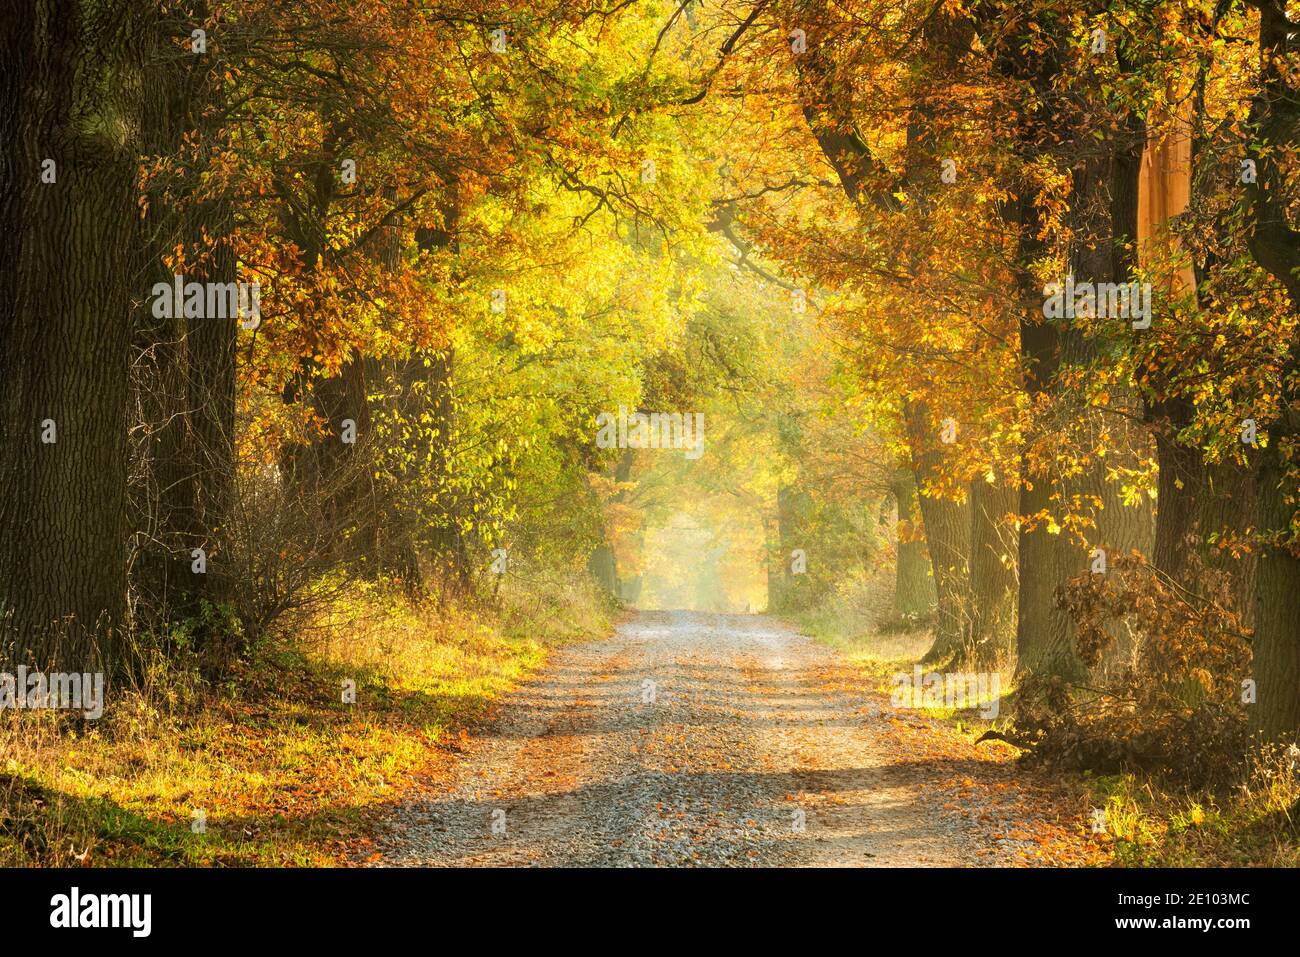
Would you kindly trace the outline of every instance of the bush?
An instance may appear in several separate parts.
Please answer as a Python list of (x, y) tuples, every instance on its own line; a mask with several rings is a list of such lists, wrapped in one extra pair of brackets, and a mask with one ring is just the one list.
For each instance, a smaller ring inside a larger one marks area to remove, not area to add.
[(1246, 710), (1241, 701), (1241, 680), (1250, 674), (1250, 637), (1233, 605), (1226, 575), (1193, 558), (1200, 594), (1190, 594), (1136, 555), (1113, 557), (1109, 572), (1078, 577), (1058, 591), (1058, 601), (1074, 620), (1078, 655), (1093, 676), (1087, 687), (1053, 677), (1030, 676), (1023, 681), (1016, 695), (1015, 743), (1031, 748), (1033, 756), (1070, 768), (1112, 773), (1137, 770), (1178, 778), (1188, 786), (1224, 785), (1236, 774), (1247, 745)]

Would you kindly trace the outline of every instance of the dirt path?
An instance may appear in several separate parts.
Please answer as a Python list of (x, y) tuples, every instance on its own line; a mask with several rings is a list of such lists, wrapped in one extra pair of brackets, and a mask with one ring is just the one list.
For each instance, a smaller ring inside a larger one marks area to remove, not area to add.
[(642, 612), (609, 639), (561, 650), (541, 673), (507, 700), (492, 732), (475, 739), (442, 795), (396, 808), (371, 863), (379, 866), (660, 865), (913, 866), (1003, 864), (1025, 848), (1004, 834), (1006, 822), (986, 806), (951, 809), (942, 793), (954, 770), (950, 761), (910, 750), (908, 734), (930, 723), (909, 714), (890, 714), (886, 699), (844, 678), (847, 670), (834, 653), (766, 617)]

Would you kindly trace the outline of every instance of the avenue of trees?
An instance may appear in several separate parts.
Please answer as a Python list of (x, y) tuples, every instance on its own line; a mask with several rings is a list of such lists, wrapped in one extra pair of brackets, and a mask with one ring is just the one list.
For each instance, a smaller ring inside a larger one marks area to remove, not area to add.
[[(432, 0), (20, 0), (0, 22), (0, 597), (4, 662), (129, 673), (143, 647), (175, 654), (181, 633), (215, 671), (293, 611), (352, 581), (386, 582), (417, 602), (491, 593), (497, 554), (635, 599), (638, 476), (647, 453), (597, 446), (596, 416), (625, 408), (708, 414), (704, 453), (665, 494), (699, 482), (763, 517), (772, 610), (805, 609), (891, 555), (897, 617), (933, 624), (932, 663), (1014, 668), (1020, 695), (1019, 741), (1060, 743), (1086, 763), (1149, 759), (1200, 733), (1240, 749), (1249, 733), (1293, 739), (1300, 725), (1300, 5), (1283, 0), (906, 0)], [(1100, 734), (1079, 711), (1108, 718), (1105, 745), (1077, 745)], [(1126, 732), (1122, 712), (1142, 715), (1149, 738)], [(794, 548), (807, 553), (807, 575), (790, 572)]]

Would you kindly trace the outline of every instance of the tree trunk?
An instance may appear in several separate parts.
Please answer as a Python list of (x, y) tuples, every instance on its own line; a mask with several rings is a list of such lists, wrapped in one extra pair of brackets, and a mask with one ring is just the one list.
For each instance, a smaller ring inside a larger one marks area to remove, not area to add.
[(807, 554), (809, 543), (804, 539), (809, 527), (808, 520), (811, 502), (807, 493), (789, 485), (781, 485), (778, 490), (778, 529), (779, 551), (777, 556), (780, 573), (780, 597), (779, 608), (783, 611), (801, 610), (807, 607), (810, 589), (808, 572), (795, 573), (792, 567), (794, 550), (799, 549), (804, 550), (807, 565), (810, 569), (820, 556)]
[(1231, 463), (1207, 464), (1200, 449), (1183, 445), (1166, 433), (1176, 432), (1176, 425), (1157, 433), (1159, 477), (1155, 542), (1151, 559), (1154, 566), (1190, 594), (1205, 594), (1202, 568), (1215, 568), (1227, 574), (1233, 611), (1241, 616), (1244, 628), (1254, 627), (1254, 590), (1258, 559), (1252, 551), (1235, 557), (1214, 545), (1225, 536), (1244, 541), (1255, 522), (1256, 495), (1255, 480), (1251, 472)]
[[(1020, 583), (1017, 601), (1017, 674), (1036, 673), (1072, 678), (1079, 677), (1081, 670), (1072, 646), (1072, 632), (1068, 618), (1056, 606), (1056, 587), (1085, 567), (1062, 547), (1059, 537), (1053, 537), (1043, 521), (1039, 521), (1036, 526), (1022, 525), (1018, 544)], [(1051, 480), (1041, 474), (1030, 474), (1028, 485), (1020, 491), (1019, 506), (1021, 515), (1037, 515), (1053, 510)]]
[(765, 568), (766, 572), (766, 602), (765, 609), (767, 613), (776, 613), (781, 611), (781, 597), (782, 565), (780, 551), (781, 545), (779, 535), (779, 519), (776, 514), (772, 514), (764, 519), (764, 529), (766, 556)]
[[(437, 483), (436, 504), (440, 524), (432, 533), (432, 547), (436, 558), (457, 587), (468, 588), (471, 581), (466, 546), (456, 518), (460, 505), (451, 484), (452, 449), (455, 433), (456, 398), (454, 381), (455, 353), (451, 343), (431, 353), (418, 353), (408, 362), (404, 371), (410, 383), (412, 375), (423, 378), (427, 391), (428, 412), (433, 424), (424, 434), (432, 434), (431, 471)], [(454, 201), (449, 200), (441, 205), (444, 222), (443, 229), (421, 228), (416, 235), (417, 243), (424, 252), (458, 250), (457, 229), (460, 219), (460, 208)]]
[(940, 467), (942, 454), (936, 442), (925, 405), (920, 402), (906, 402), (902, 412), (912, 451), (912, 464), (916, 479), (919, 507), (923, 522), (937, 601), (934, 643), (924, 658), (928, 662), (950, 661), (961, 655), (968, 617), (967, 588), (971, 525), (969, 500), (958, 502), (935, 493), (935, 488), (942, 479)]
[(618, 579), (616, 563), (612, 548), (607, 544), (601, 544), (594, 549), (589, 559), (588, 566), (589, 571), (605, 591), (611, 594), (617, 594), (618, 588)]
[[(1121, 554), (1134, 550), (1149, 554), (1154, 540), (1154, 511), (1145, 496), (1135, 506), (1124, 503), (1119, 485), (1106, 474), (1117, 467), (1137, 469), (1154, 451), (1149, 433), (1134, 423), (1138, 404), (1118, 385), (1111, 388), (1110, 410), (1062, 406), (1057, 374), (1072, 367), (1085, 368), (1098, 360), (1095, 343), (1066, 320), (1043, 319), (1041, 291), (1027, 269), (1018, 276), (1025, 307), (1021, 336), (1028, 392), (1038, 405), (1034, 454), (1027, 455), (1021, 499), (1020, 580), (1017, 632), (1018, 672), (1048, 674), (1076, 681), (1084, 675), (1073, 644), (1073, 625), (1056, 603), (1057, 589), (1070, 579), (1088, 572), (1092, 549)], [(1075, 166), (1071, 219), (1080, 239), (1069, 256), (1076, 282), (1126, 282), (1131, 268), (1137, 227), (1137, 199), (1144, 125), (1132, 119), (1114, 140), (1094, 146)], [(1033, 196), (1027, 194), (1018, 202), (1021, 228), (1019, 262), (1029, 264), (1044, 252)], [(1058, 464), (1084, 461), (1080, 471), (1063, 478)], [(1071, 534), (1065, 518), (1080, 520), (1086, 542)], [(1093, 452), (1097, 445), (1110, 446), (1104, 460)], [(1094, 321), (1127, 322), (1120, 317)]]
[[(235, 378), (236, 318), (154, 319), (147, 297), (138, 311), (133, 406), (142, 416), (142, 469), (146, 474), (143, 488), (134, 489), (133, 527), (148, 530), (132, 576), (154, 612), (164, 617), (192, 615), (197, 598), (213, 592), (212, 583), (221, 579), (218, 535), (228, 513), (234, 478)], [(220, 243), (184, 273), (185, 282), (237, 282), (235, 256), (227, 241), (233, 226), (227, 204), (216, 202), (186, 214), (170, 234), (191, 251), (215, 238)], [(161, 244), (149, 243), (144, 275), (171, 284), (173, 273), (161, 263)], [(208, 574), (196, 575), (191, 569), (191, 552), (200, 547), (212, 558)]]
[[(1300, 389), (1300, 340), (1292, 338), (1281, 367), (1281, 418), (1270, 426), (1270, 444), (1263, 452), (1257, 495), (1258, 528), (1268, 538), (1259, 557), (1255, 630), (1253, 649), (1258, 699), (1251, 712), (1253, 728), (1271, 740), (1291, 736), (1300, 730), (1300, 616), (1296, 612), (1296, 596), (1300, 594), (1300, 557), (1293, 525), (1296, 464), (1294, 449), (1300, 441)], [(1249, 150), (1258, 167), (1257, 182), (1246, 187), (1252, 229), (1248, 245), (1255, 260), (1285, 287), (1293, 311), (1300, 311), (1300, 231), (1294, 216), (1293, 198), (1286, 190), (1289, 174), (1281, 165), (1300, 144), (1300, 91), (1293, 71), (1286, 68), (1295, 24), (1287, 18), (1285, 0), (1259, 2), (1260, 92), (1252, 98), (1250, 124), (1256, 133), (1255, 144), (1268, 144), (1267, 151), (1252, 143)]]
[[(1300, 594), (1300, 560), (1293, 547), (1266, 545), (1259, 556), (1257, 578), (1253, 666), (1257, 699), (1250, 712), (1252, 728), (1269, 741), (1293, 736), (1300, 728), (1300, 615), (1297, 608), (1297, 598)], [(1289, 476), (1278, 460), (1278, 455), (1271, 446), (1260, 474), (1258, 493), (1258, 517), (1261, 529), (1283, 529), (1289, 525), (1295, 506), (1288, 500)]]
[[(325, 420), (324, 433), (310, 447), (312, 462), (309, 473), (314, 484), (326, 526), (341, 536), (354, 529), (362, 519), (358, 507), (364, 504), (369, 469), (360, 462), (361, 451), (372, 439), (368, 406), (364, 359), (354, 352), (343, 365), (338, 375), (317, 381), (311, 398), (317, 413)], [(350, 434), (355, 441), (344, 442), (345, 434)]]
[[(139, 37), (152, 5), (124, 0), (41, 0), (11, 5), (0, 22), (0, 60), (5, 64), (0, 119), (4, 174), (0, 179), (0, 447), (0, 599), (7, 619), (5, 641), (16, 661), (43, 667), (84, 670), (96, 660), (115, 666), (118, 653), (112, 635), (125, 625), (128, 352), (134, 288), (130, 249), (136, 221), (135, 142), (141, 118), (142, 53)], [(44, 159), (56, 162), (54, 183), (42, 182)]]
[(935, 640), (925, 657), (926, 662), (947, 662), (959, 657), (963, 651), (963, 638), (967, 631), (968, 611), (967, 583), (971, 522), (969, 502), (957, 502), (928, 495), (923, 490), (919, 496), (919, 505), (922, 516), (936, 594)]
[(930, 614), (935, 604), (935, 591), (924, 539), (915, 532), (920, 517), (918, 507), (915, 475), (908, 469), (900, 469), (895, 473), (891, 488), (897, 505), (898, 527), (896, 569), (895, 612), (900, 619), (920, 619)]
[[(1203, 567), (1217, 568), (1228, 576), (1231, 604), (1247, 629), (1254, 619), (1255, 553), (1244, 553), (1235, 558), (1212, 544), (1226, 536), (1244, 541), (1253, 523), (1255, 488), (1249, 471), (1231, 464), (1208, 464), (1199, 448), (1180, 443), (1178, 433), (1193, 421), (1195, 410), (1187, 400), (1177, 399), (1147, 406), (1146, 420), (1154, 425), (1159, 471), (1153, 565), (1188, 593), (1206, 594)], [(1198, 147), (1193, 138), (1195, 101), (1181, 85), (1170, 84), (1167, 106), (1157, 106), (1144, 152), (1139, 182), (1138, 247), (1142, 262), (1172, 260), (1180, 262), (1162, 285), (1169, 296), (1187, 296), (1197, 305), (1197, 278), (1193, 261), (1171, 228), (1171, 220), (1185, 211), (1191, 202), (1193, 154)]]
[(982, 667), (992, 666), (1009, 657), (1014, 650), (1017, 602), (1018, 535), (1008, 516), (1015, 514), (1019, 498), (1017, 488), (1007, 483), (990, 483), (979, 477), (971, 483), (970, 621), (967, 642), (972, 660)]

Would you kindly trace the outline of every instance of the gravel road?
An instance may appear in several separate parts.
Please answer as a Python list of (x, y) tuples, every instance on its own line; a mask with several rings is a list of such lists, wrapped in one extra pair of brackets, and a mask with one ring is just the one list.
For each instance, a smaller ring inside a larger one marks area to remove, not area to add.
[(657, 612), (636, 615), (608, 639), (558, 650), (544, 669), (506, 700), (493, 727), (472, 740), (468, 753), (455, 765), (447, 793), (398, 806), (379, 841), (374, 866), (931, 866), (975, 864), (973, 849), (987, 844), (962, 819), (941, 813), (922, 773), (883, 744), (891, 730), (878, 695), (825, 678), (837, 661), (835, 653), (765, 616)]

